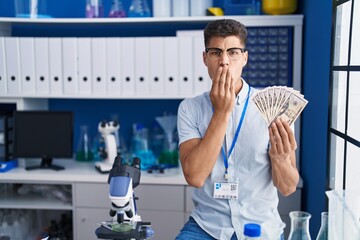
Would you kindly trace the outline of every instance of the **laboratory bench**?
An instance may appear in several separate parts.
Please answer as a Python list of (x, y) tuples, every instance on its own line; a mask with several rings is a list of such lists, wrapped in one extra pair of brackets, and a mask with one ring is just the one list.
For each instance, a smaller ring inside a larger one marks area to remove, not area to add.
[[(28, 171), (24, 169), (25, 160), (21, 159), (18, 167), (0, 174), (0, 184), (22, 186), (26, 185), (33, 186), (61, 186), (68, 189), (70, 193), (67, 201), (62, 198), (46, 197), (41, 194), (22, 195), (15, 193), (2, 196), (0, 202), (2, 209), (27, 209), (38, 210), (46, 215), (55, 215), (61, 212), (69, 212), (73, 220), (73, 239), (77, 240), (88, 239), (86, 240), (96, 239), (95, 230), (100, 222), (110, 219), (109, 212), (111, 203), (109, 197), (108, 174), (99, 173), (94, 166), (94, 162), (81, 162), (73, 160), (54, 160), (54, 164), (64, 166), (65, 170), (58, 171), (42, 169)], [(155, 232), (155, 239), (163, 240), (174, 239), (190, 215), (193, 208), (191, 197), (193, 190), (186, 182), (180, 169), (175, 169), (160, 173), (152, 173), (142, 172), (139, 186), (134, 189), (135, 195), (138, 199), (136, 203), (141, 220), (151, 222)], [(290, 223), (288, 213), (294, 210), (300, 210), (302, 181), (300, 182), (297, 191), (289, 197), (280, 196), (279, 209), (283, 221), (287, 223), (286, 234), (289, 230)]]

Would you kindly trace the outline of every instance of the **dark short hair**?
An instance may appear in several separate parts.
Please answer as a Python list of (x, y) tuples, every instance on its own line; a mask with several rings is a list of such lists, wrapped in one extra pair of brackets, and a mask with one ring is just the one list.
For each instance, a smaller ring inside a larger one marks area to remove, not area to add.
[(243, 44), (246, 45), (247, 39), (247, 31), (244, 25), (238, 21), (231, 19), (223, 19), (219, 20), (216, 20), (209, 23), (207, 25), (204, 30), (204, 39), (205, 47), (207, 47), (209, 42), (211, 38), (216, 36), (219, 37), (238, 36)]

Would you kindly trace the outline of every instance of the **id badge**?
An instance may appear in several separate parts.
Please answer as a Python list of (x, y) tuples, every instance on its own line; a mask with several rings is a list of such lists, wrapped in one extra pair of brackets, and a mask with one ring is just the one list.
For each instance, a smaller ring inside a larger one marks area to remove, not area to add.
[(226, 182), (222, 181), (224, 182), (215, 182), (214, 185), (214, 193), (213, 197), (219, 199), (238, 199), (238, 182), (234, 181), (230, 181)]

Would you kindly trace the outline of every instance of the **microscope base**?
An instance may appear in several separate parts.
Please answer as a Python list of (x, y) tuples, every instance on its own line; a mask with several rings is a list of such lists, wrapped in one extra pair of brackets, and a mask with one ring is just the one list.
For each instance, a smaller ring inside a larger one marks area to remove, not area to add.
[(98, 239), (103, 239), (124, 240), (128, 240), (133, 239), (140, 240), (147, 239), (153, 235), (148, 236), (147, 229), (147, 224), (144, 224), (140, 222), (137, 222), (136, 225), (135, 229), (132, 229), (128, 231), (121, 232), (117, 232), (110, 229), (104, 226), (103, 225), (96, 229), (95, 233)]

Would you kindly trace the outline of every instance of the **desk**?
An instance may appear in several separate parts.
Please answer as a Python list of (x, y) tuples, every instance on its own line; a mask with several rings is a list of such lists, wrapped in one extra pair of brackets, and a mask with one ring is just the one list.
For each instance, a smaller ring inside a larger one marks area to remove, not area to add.
[[(57, 199), (48, 199), (41, 196), (35, 196), (25, 197), (17, 195), (11, 195), (0, 198), (0, 205), (2, 208), (15, 209), (37, 209), (47, 211), (71, 211), (73, 219), (73, 234), (75, 240), (97, 240), (94, 232), (97, 227), (97, 223), (109, 219), (109, 214), (110, 201), (108, 197), (108, 183), (107, 185), (108, 174), (101, 174), (95, 168), (93, 163), (83, 162), (79, 162), (72, 160), (55, 160), (54, 163), (65, 167), (65, 170), (60, 171), (46, 170), (38, 170), (28, 171), (21, 167), (13, 169), (8, 172), (0, 174), (0, 183), (13, 184), (33, 184), (46, 185), (50, 184), (68, 186), (71, 190), (71, 201), (66, 203)], [(142, 220), (151, 222), (155, 232), (155, 239), (160, 240), (174, 239), (177, 234), (190, 215), (193, 208), (191, 197), (194, 188), (188, 186), (180, 169), (159, 174), (151, 174), (142, 172), (139, 186), (134, 189), (136, 195), (139, 199), (136, 203)], [(280, 197), (279, 207), (279, 211), (283, 220), (287, 223), (287, 228), (285, 232), (289, 232), (290, 224), (288, 213), (293, 210), (300, 210), (300, 206), (302, 182), (298, 186), (297, 191), (289, 197)]]

